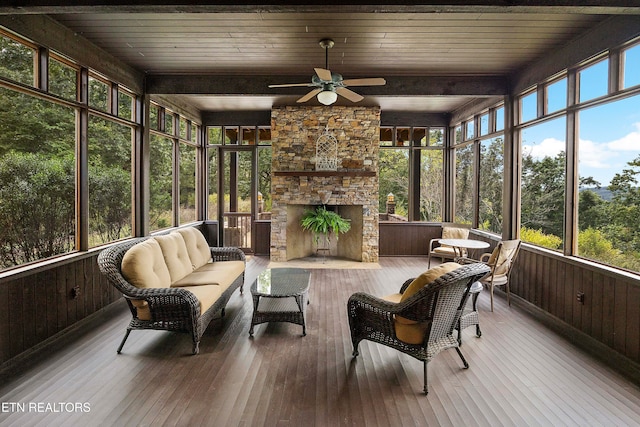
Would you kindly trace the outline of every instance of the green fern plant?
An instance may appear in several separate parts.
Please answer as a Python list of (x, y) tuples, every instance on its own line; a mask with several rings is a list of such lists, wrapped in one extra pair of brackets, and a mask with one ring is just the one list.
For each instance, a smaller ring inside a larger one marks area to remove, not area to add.
[(317, 246), (322, 236), (329, 246), (331, 235), (335, 235), (337, 241), (340, 234), (347, 233), (350, 229), (351, 225), (349, 221), (343, 218), (335, 212), (327, 210), (325, 206), (319, 206), (314, 210), (306, 210), (301, 219), (301, 225), (304, 230), (312, 232), (314, 236), (314, 240)]

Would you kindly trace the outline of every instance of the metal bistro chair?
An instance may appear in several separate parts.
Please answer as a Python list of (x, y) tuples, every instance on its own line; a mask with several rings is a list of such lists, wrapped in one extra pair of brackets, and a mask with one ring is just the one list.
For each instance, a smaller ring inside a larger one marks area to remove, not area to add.
[(470, 259), (455, 259), (460, 263), (474, 263), (481, 262), (486, 264), (490, 268), (490, 272), (479, 281), (490, 290), (491, 310), (493, 313), (494, 307), (494, 299), (493, 295), (494, 287), (504, 285), (508, 303), (510, 306), (510, 290), (509, 283), (510, 275), (521, 245), (520, 239), (510, 240), (500, 241), (492, 252), (482, 254), (479, 261)]
[[(361, 340), (367, 340), (390, 347), (423, 361), (424, 383), (424, 393), (428, 394), (427, 363), (444, 349), (455, 348), (466, 370), (469, 366), (459, 348), (459, 343), (454, 334), (469, 293), (471, 284), (488, 273), (489, 269), (486, 265), (478, 263), (464, 266), (453, 263), (447, 263), (428, 271), (415, 280), (407, 280), (402, 286), (396, 298), (383, 299), (361, 292), (353, 294), (348, 301), (348, 313), (354, 358), (359, 355), (358, 346)], [(424, 279), (431, 271), (449, 264), (455, 264), (455, 269), (433, 279)], [(409, 296), (405, 295), (420, 278), (426, 283)]]
[(428, 268), (431, 268), (431, 258), (433, 257), (440, 258), (444, 262), (446, 258), (452, 260), (459, 256), (466, 256), (466, 252), (462, 253), (458, 253), (453, 247), (439, 244), (439, 239), (467, 239), (469, 235), (470, 230), (468, 226), (460, 224), (443, 224), (441, 238), (430, 239), (428, 250)]

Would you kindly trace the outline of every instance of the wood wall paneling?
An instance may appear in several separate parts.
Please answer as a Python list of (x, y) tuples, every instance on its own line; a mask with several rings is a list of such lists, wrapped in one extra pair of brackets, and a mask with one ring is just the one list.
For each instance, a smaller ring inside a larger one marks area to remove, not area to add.
[(441, 226), (435, 224), (415, 223), (393, 222), (379, 222), (379, 256), (424, 256), (428, 255), (428, 247), (430, 239), (441, 237)]
[[(80, 258), (72, 262), (0, 283), (0, 365), (34, 347), (88, 316), (98, 311), (121, 297), (119, 293), (101, 274), (97, 265), (96, 256)], [(73, 290), (77, 286), (79, 290), (78, 298), (73, 298)]]
[(20, 353), (24, 347), (22, 313), (23, 302), (22, 293), (23, 284), (24, 280), (21, 278), (9, 284), (8, 306), (9, 314), (9, 348), (10, 358)]
[(619, 280), (615, 280), (614, 299), (614, 303), (615, 309), (613, 314), (614, 330), (613, 348), (620, 353), (626, 354), (626, 343), (625, 341), (627, 324), (626, 320), (627, 304), (628, 300), (627, 298), (628, 288), (625, 282)]
[[(543, 253), (523, 246), (512, 273), (512, 292), (575, 329), (591, 337), (635, 362), (640, 362), (640, 332), (638, 326), (640, 322), (640, 282), (634, 280), (587, 264), (581, 264), (572, 259)], [(577, 300), (577, 292), (584, 292), (584, 305)]]
[(256, 255), (260, 255), (267, 256), (270, 254), (270, 245), (271, 223), (270, 221), (255, 221), (253, 227), (254, 231), (256, 234), (256, 242), (254, 250)]
[(628, 293), (626, 323), (627, 326), (626, 349), (627, 356), (634, 360), (640, 360), (640, 306), (638, 303), (640, 300), (640, 287), (631, 285), (630, 284)]

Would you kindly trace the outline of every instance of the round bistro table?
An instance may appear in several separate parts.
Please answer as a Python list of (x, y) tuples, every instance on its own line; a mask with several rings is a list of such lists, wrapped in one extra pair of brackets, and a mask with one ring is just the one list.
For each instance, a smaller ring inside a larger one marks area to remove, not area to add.
[(459, 256), (462, 257), (464, 253), (463, 249), (474, 250), (484, 249), (490, 247), (489, 243), (477, 240), (465, 239), (439, 239), (438, 242), (442, 245), (450, 246), (454, 248), (454, 252)]
[(252, 338), (255, 325), (268, 322), (286, 322), (302, 325), (304, 337), (306, 333), (306, 307), (309, 302), (308, 293), (310, 281), (310, 271), (298, 268), (275, 268), (266, 270), (259, 274), (250, 289), (253, 300), (253, 314), (249, 334)]

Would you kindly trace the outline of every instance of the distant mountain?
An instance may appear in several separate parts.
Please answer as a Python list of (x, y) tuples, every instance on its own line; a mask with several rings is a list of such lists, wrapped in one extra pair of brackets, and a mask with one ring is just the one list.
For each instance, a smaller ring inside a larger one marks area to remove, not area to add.
[(613, 195), (611, 191), (609, 189), (605, 188), (584, 188), (579, 191), (581, 191), (590, 190), (594, 192), (599, 195), (602, 199), (607, 201), (611, 201)]

